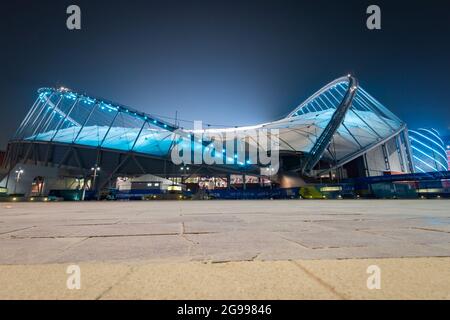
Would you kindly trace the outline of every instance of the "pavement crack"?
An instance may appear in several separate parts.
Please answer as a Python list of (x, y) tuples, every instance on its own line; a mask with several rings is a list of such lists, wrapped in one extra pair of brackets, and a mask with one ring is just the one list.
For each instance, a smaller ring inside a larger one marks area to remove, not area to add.
[(26, 230), (34, 228), (36, 226), (32, 226), (30, 227), (22, 228), (9, 231), (1, 233), (0, 234), (1, 235), (9, 234), (10, 233), (14, 233), (14, 232)]
[(299, 263), (291, 260), (292, 263), (312, 278), (322, 286), (331, 292), (335, 295), (340, 299), (343, 300), (347, 300), (347, 298), (342, 294), (337, 291), (334, 287), (323, 280)]
[(442, 233), (450, 233), (450, 232), (442, 230), (430, 228), (416, 227), (412, 227), (412, 229), (427, 231), (437, 232)]
[(87, 223), (85, 224), (67, 224), (55, 225), (58, 226), (63, 226), (70, 227), (83, 226), (81, 227), (88, 226), (105, 226), (114, 225), (118, 223), (101, 223), (91, 224)]
[(56, 254), (53, 259), (56, 261), (63, 256), (64, 253), (70, 249), (78, 247), (79, 245), (89, 239), (89, 237), (84, 237), (86, 238), (82, 238), (78, 241), (76, 243), (70, 244), (61, 249), (61, 251)]
[(106, 289), (95, 298), (95, 300), (99, 300), (105, 295), (112, 290), (112, 289), (123, 281), (129, 276), (136, 270), (137, 266), (130, 266), (130, 270), (123, 276), (119, 279), (113, 284)]
[[(104, 238), (137, 237), (161, 236), (180, 236), (180, 233), (153, 233), (151, 234), (132, 234), (124, 235), (120, 234), (112, 235), (70, 235), (60, 236), (62, 235), (56, 236), (29, 236), (25, 237), (15, 236), (11, 236), (11, 239), (54, 239), (77, 238)], [(192, 235), (211, 234), (216, 232), (190, 232), (183, 235)]]
[(193, 248), (197, 243), (191, 239), (189, 239), (186, 235), (185, 230), (185, 226), (184, 222), (181, 222), (180, 229), (179, 237), (188, 242), (189, 243), (188, 250), (188, 256), (191, 256), (192, 250)]
[(257, 259), (260, 255), (262, 253), (258, 253), (250, 259), (250, 261), (254, 261), (257, 260)]
[(257, 260), (261, 254), (262, 253), (257, 253), (257, 254), (247, 259), (230, 259), (205, 261), (203, 261), (203, 263), (210, 264), (225, 264), (235, 262), (252, 262), (257, 261)]
[(289, 242), (293, 243), (302, 247), (303, 248), (310, 249), (312, 249), (308, 247), (297, 241), (287, 238), (286, 238), (282, 236), (280, 236), (280, 238)]

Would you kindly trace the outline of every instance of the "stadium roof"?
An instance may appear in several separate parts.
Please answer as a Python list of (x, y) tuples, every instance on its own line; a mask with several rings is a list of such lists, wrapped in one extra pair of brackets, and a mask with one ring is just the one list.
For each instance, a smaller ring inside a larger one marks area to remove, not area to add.
[[(391, 138), (406, 128), (405, 124), (396, 116), (361, 87), (356, 79), (350, 75), (335, 80), (319, 90), (285, 117), (276, 121), (247, 127), (208, 129), (203, 132), (227, 132), (234, 131), (243, 133), (256, 129), (278, 129), (280, 152), (302, 153), (306, 157), (297, 170), (309, 175), (320, 159), (332, 161), (336, 167), (343, 165)], [(180, 131), (190, 137), (194, 130), (180, 128), (159, 118), (117, 103), (75, 92), (65, 88), (43, 88), (38, 90), (38, 97), (18, 129), (13, 140), (31, 142), (35, 141), (59, 143), (144, 154), (164, 158), (168, 158)], [(193, 141), (194, 148), (199, 146)]]

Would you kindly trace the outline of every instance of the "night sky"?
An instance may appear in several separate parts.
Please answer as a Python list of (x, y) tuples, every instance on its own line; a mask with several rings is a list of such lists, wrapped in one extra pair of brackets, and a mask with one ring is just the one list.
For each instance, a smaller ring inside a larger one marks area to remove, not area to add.
[[(247, 125), (274, 120), (284, 116), (322, 86), (340, 76), (351, 73), (357, 77), (363, 87), (406, 122), (410, 128), (433, 127), (448, 135), (450, 123), (450, 1), (325, 1), (321, 0), (271, 1), (256, 0), (200, 1), (189, 0), (179, 1), (109, 1), (99, 0), (77, 1), (30, 1), (16, 0), (1, 3), (0, 36), (1, 125), (0, 149), (4, 149), (33, 102), (38, 87), (63, 86), (124, 104), (149, 113), (171, 117), (178, 111), (178, 117), (187, 120), (199, 120), (215, 125)], [(66, 7), (71, 4), (80, 5), (82, 12), (82, 31), (69, 31), (66, 27)], [(366, 7), (375, 3), (382, 8), (382, 30), (371, 31), (366, 28)], [(190, 127), (190, 122), (181, 122), (182, 126)]]

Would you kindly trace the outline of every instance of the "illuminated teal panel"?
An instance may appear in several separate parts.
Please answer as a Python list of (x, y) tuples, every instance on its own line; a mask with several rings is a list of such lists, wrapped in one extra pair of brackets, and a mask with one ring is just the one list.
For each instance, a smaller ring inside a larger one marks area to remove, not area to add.
[(427, 172), (448, 171), (448, 166), (446, 152), (443, 142), (438, 133), (435, 129), (428, 129), (423, 128), (416, 130), (409, 130), (409, 136), (413, 155), (415, 170), (418, 172)]

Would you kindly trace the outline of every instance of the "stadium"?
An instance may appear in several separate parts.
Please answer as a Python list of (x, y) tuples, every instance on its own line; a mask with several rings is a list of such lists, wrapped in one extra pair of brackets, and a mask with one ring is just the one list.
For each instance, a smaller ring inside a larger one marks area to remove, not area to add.
[(166, 193), (204, 194), (204, 190), (229, 191), (258, 189), (285, 190), (319, 184), (330, 186), (351, 179), (369, 178), (397, 174), (412, 174), (414, 170), (407, 125), (360, 86), (356, 78), (350, 75), (332, 81), (312, 95), (285, 117), (271, 122), (248, 127), (201, 129), (202, 136), (230, 132), (240, 133), (233, 138), (232, 145), (240, 144), (249, 147), (256, 142), (245, 138), (245, 133), (252, 130), (275, 130), (279, 156), (279, 168), (275, 174), (270, 169), (250, 160), (248, 154), (225, 158), (222, 164), (175, 164), (171, 159), (171, 154), (181, 135), (188, 139), (192, 151), (211, 148), (210, 142), (203, 139), (197, 141), (198, 131), (171, 123), (151, 114), (144, 113), (130, 107), (63, 88), (39, 88), (37, 98), (9, 143), (3, 165), (5, 174), (1, 184), (11, 193), (27, 196), (43, 196), (66, 193), (71, 190), (77, 193), (76, 199), (96, 197), (114, 190), (136, 195), (141, 198), (147, 195), (155, 196)]

